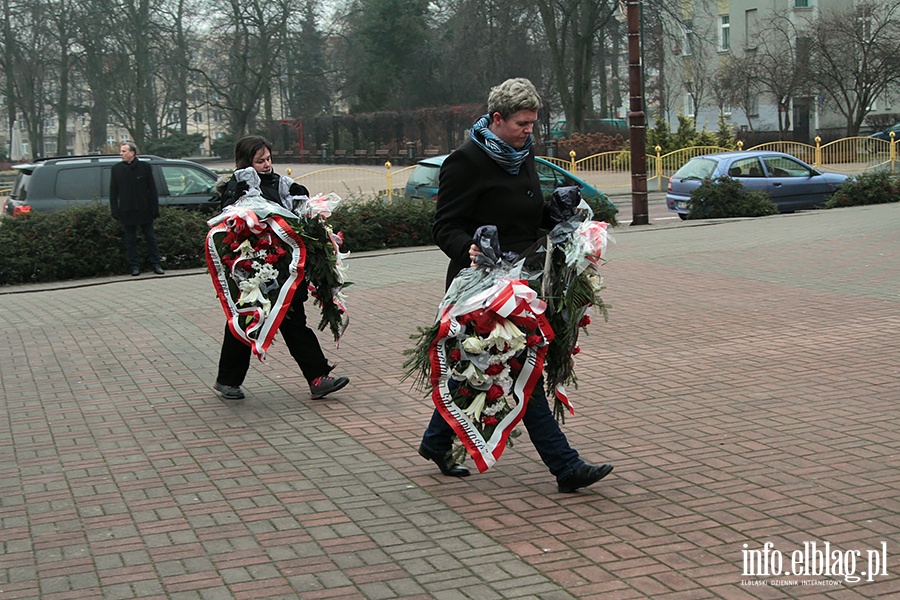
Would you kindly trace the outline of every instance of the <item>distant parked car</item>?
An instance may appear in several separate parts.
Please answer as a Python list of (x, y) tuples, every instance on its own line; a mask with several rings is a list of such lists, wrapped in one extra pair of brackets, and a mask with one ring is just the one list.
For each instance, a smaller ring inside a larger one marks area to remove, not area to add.
[[(95, 203), (108, 204), (111, 167), (122, 160), (119, 155), (91, 155), (40, 159), (27, 164), (13, 165), (18, 174), (9, 197), (3, 205), (3, 214), (15, 216), (30, 212), (50, 212), (73, 206)], [(191, 161), (170, 159), (149, 155), (140, 155), (139, 159), (151, 165), (161, 205), (191, 208), (208, 208), (213, 210), (218, 208), (214, 187), (218, 177), (216, 173), (205, 167)]]
[(848, 179), (847, 175), (822, 172), (792, 156), (778, 152), (760, 151), (745, 151), (710, 154), (692, 158), (674, 173), (669, 181), (666, 201), (668, 209), (685, 218), (690, 211), (689, 202), (691, 194), (705, 180), (728, 176), (740, 181), (746, 189), (766, 192), (782, 213), (821, 207), (841, 183)]
[[(621, 135), (625, 138), (629, 136), (628, 129), (628, 124), (625, 119), (613, 118), (585, 118), (583, 128), (578, 132), (583, 134), (598, 132), (611, 136)], [(550, 127), (550, 137), (559, 139), (567, 135), (566, 119), (560, 119)]]
[[(535, 157), (535, 163), (544, 196), (548, 198), (555, 188), (576, 185), (580, 188), (582, 196), (589, 202), (607, 204), (613, 215), (617, 212), (617, 209), (604, 193), (566, 170), (551, 162), (539, 157)], [(441, 155), (419, 161), (408, 179), (404, 194), (404, 200), (423, 199), (436, 200), (438, 192), (438, 177), (441, 166), (448, 155)]]
[(870, 137), (878, 139), (890, 141), (891, 139), (890, 135), (892, 131), (895, 136), (895, 141), (900, 141), (900, 123), (896, 123), (883, 131), (878, 132), (871, 135)]

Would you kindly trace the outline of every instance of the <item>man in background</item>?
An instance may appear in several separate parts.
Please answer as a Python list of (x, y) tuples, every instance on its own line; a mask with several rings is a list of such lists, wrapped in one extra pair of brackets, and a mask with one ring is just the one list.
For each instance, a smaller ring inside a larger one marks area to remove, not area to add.
[(141, 227), (143, 237), (148, 247), (148, 258), (154, 272), (159, 275), (165, 274), (161, 264), (161, 259), (152, 221), (159, 216), (159, 204), (157, 191), (150, 164), (136, 159), (137, 148), (132, 142), (126, 142), (120, 145), (121, 162), (112, 167), (110, 190), (110, 204), (112, 216), (122, 224), (124, 231), (126, 252), (132, 276), (139, 276), (141, 263), (137, 245), (137, 227)]

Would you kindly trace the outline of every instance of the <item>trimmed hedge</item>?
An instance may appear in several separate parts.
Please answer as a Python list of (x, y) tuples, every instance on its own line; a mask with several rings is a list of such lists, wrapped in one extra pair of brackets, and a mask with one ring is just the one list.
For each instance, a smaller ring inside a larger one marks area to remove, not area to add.
[[(0, 218), (0, 247), (4, 248), (0, 263), (0, 285), (32, 283), (122, 275), (130, 272), (125, 253), (122, 227), (110, 215), (108, 206), (97, 204), (48, 213), (35, 213), (15, 218)], [(433, 243), (431, 233), (435, 207), (432, 201), (396, 202), (373, 201), (344, 201), (328, 220), (334, 230), (342, 232), (344, 239), (342, 250), (350, 252), (429, 245)], [(211, 213), (163, 206), (155, 223), (155, 231), (162, 256), (162, 266), (168, 270), (206, 267), (204, 245)], [(615, 226), (615, 207), (610, 205), (595, 206), (596, 217)], [(143, 261), (146, 249), (139, 233), (139, 249)]]
[(779, 214), (778, 208), (764, 192), (747, 190), (740, 181), (723, 175), (715, 180), (705, 179), (698, 188), (692, 192), (688, 205), (690, 210), (687, 219), (706, 219), (744, 217), (754, 217)]
[(826, 208), (834, 208), (888, 203), (900, 201), (900, 179), (887, 171), (865, 172), (856, 178), (849, 179), (842, 183), (825, 204)]

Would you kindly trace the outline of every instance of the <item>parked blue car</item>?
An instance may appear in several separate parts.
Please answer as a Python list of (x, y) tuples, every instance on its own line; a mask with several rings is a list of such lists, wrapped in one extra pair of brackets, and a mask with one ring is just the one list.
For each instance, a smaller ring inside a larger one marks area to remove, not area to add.
[[(588, 202), (607, 203), (615, 215), (617, 209), (604, 193), (566, 170), (551, 162), (539, 157), (535, 157), (535, 164), (545, 197), (549, 196), (555, 188), (560, 187), (577, 185), (580, 189), (582, 195)], [(438, 177), (441, 166), (448, 155), (441, 155), (419, 161), (408, 179), (404, 194), (404, 200), (425, 199), (436, 200), (438, 192)]]
[(722, 176), (729, 176), (739, 181), (746, 189), (766, 192), (781, 212), (820, 208), (834, 192), (849, 176), (841, 174), (822, 172), (789, 154), (767, 151), (745, 151), (712, 154), (700, 156), (691, 159), (674, 173), (669, 181), (666, 202), (668, 208), (684, 219), (690, 211), (689, 202), (691, 194), (706, 179), (714, 180)]

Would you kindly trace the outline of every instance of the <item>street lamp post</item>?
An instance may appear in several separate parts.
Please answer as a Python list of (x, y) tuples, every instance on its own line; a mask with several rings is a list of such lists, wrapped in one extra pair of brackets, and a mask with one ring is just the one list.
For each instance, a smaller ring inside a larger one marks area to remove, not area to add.
[(644, 106), (641, 36), (641, 8), (642, 0), (628, 0), (626, 8), (630, 97), (629, 110), (632, 196), (632, 225), (649, 225), (647, 182), (646, 138), (646, 117)]

